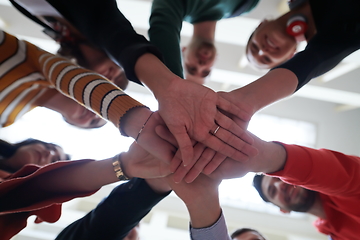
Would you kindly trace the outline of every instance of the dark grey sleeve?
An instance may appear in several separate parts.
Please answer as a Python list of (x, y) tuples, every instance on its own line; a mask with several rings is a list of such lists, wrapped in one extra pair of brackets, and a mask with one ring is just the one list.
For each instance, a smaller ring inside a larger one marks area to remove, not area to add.
[(56, 240), (97, 240), (101, 239), (112, 240), (120, 240), (124, 238), (132, 228), (136, 226), (147, 213), (160, 201), (170, 193), (160, 194), (155, 193), (148, 185), (144, 179), (134, 178), (128, 182), (120, 185), (113, 189), (109, 196), (106, 198), (94, 209), (82, 218), (76, 221), (67, 227), (57, 236)]

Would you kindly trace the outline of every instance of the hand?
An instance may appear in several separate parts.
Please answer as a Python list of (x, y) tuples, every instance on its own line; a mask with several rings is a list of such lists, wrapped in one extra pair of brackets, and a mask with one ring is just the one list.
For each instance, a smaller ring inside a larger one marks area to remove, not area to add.
[[(124, 117), (123, 124), (126, 134), (127, 134), (135, 139), (137, 138), (137, 143), (141, 146), (152, 155), (166, 163), (170, 163), (171, 159), (175, 156), (176, 148), (172, 144), (165, 140), (159, 137), (155, 132), (155, 127), (159, 125), (165, 125), (165, 124), (157, 111), (153, 113), (149, 110), (145, 108), (134, 108), (129, 111)], [(145, 123), (145, 125), (140, 134), (139, 133), (140, 130)]]
[[(196, 143), (194, 146), (195, 157), (193, 161), (189, 165), (185, 166), (181, 165), (181, 154), (178, 150), (175, 156), (171, 163), (170, 168), (173, 173), (172, 177), (177, 184), (183, 180), (188, 183), (192, 182), (199, 176), (201, 172), (208, 174), (212, 173), (226, 158), (223, 154), (217, 153), (213, 150), (200, 143)], [(173, 144), (176, 145), (176, 142), (174, 138), (165, 126), (156, 126), (156, 132), (160, 137)], [(222, 169), (228, 167), (228, 164), (218, 171), (217, 175), (221, 174), (223, 170)], [(235, 174), (237, 174), (237, 170), (235, 170)], [(229, 161), (235, 161), (230, 159), (229, 159)]]
[[(255, 111), (254, 110), (251, 106), (241, 99), (240, 89), (238, 89), (237, 92), (237, 94), (234, 94), (234, 92), (222, 92), (224, 91), (217, 92), (221, 97), (236, 105), (240, 108), (242, 108), (246, 109), (246, 112), (248, 112), (251, 118)], [(250, 121), (245, 121), (239, 117), (233, 114), (226, 112), (223, 111), (221, 112), (230, 118), (237, 124), (245, 130), (247, 129), (249, 122)]]
[[(259, 172), (270, 173), (278, 171), (284, 168), (287, 158), (287, 154), (285, 148), (280, 144), (272, 142), (267, 142), (262, 140), (256, 136), (250, 133), (253, 137), (254, 141), (254, 145), (259, 151), (258, 155), (249, 159), (249, 161), (245, 162), (239, 162), (228, 158), (223, 162), (220, 165), (215, 171), (208, 175), (216, 179), (221, 179), (236, 178), (244, 176), (249, 172)], [(206, 172), (207, 169), (205, 168), (204, 172)]]
[(122, 164), (123, 170), (126, 175), (131, 178), (133, 177), (148, 178), (155, 178), (164, 177), (171, 174), (170, 165), (164, 162), (157, 159), (152, 155), (146, 151), (138, 144), (135, 141), (130, 147), (128, 152), (125, 152), (121, 154), (120, 160)]
[[(189, 81), (178, 80), (172, 82), (168, 89), (157, 96), (159, 103), (159, 112), (170, 131), (174, 136), (179, 146), (184, 164), (185, 165), (189, 164), (194, 158), (193, 147), (191, 143), (191, 138), (206, 145), (210, 148), (233, 159), (243, 161), (257, 154), (256, 149), (251, 146), (252, 138), (240, 127), (236, 123), (219, 111), (219, 109), (236, 116), (246, 122), (250, 120), (250, 115), (245, 111), (240, 109), (208, 88)], [(215, 134), (212, 133), (220, 126)]]

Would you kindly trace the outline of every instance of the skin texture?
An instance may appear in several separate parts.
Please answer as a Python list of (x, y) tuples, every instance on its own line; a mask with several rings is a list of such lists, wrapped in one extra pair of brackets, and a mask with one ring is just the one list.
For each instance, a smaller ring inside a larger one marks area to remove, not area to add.
[(193, 35), (190, 42), (187, 47), (182, 48), (185, 79), (201, 84), (204, 84), (207, 76), (211, 73), (217, 54), (217, 50), (214, 44), (215, 33), (216, 25), (217, 21), (205, 21), (193, 25)]
[(42, 166), (47, 164), (61, 160), (66, 160), (67, 157), (63, 149), (59, 146), (54, 144), (48, 143), (44, 144), (38, 143), (34, 143), (20, 147), (13, 156), (8, 159), (4, 163), (7, 167), (16, 171), (22, 167), (27, 164), (34, 164)]
[[(253, 65), (258, 68), (270, 69), (291, 58), (296, 51), (297, 44), (301, 41), (307, 40), (308, 42), (316, 33), (316, 28), (309, 3), (308, 1), (293, 9), (274, 20), (265, 20), (259, 25), (250, 38), (246, 48), (246, 52), (249, 62)], [(302, 38), (300, 39), (288, 34), (286, 30), (289, 21), (294, 16), (301, 14), (305, 18), (307, 27)]]
[(58, 92), (58, 93), (54, 95), (51, 99), (46, 102), (43, 106), (58, 112), (63, 116), (65, 121), (70, 124), (82, 128), (97, 128), (104, 125), (108, 122), (93, 112), (89, 110), (75, 101)]
[(185, 79), (201, 84), (204, 84), (206, 77), (210, 74), (215, 61), (216, 55), (216, 49), (213, 43), (197, 40), (199, 41), (194, 41), (190, 43), (187, 47), (183, 47), (182, 51), (183, 53), (184, 70), (185, 74)]
[(280, 208), (282, 212), (287, 213), (292, 211), (307, 212), (312, 205), (314, 204), (316, 193), (314, 192), (298, 186), (295, 186), (285, 183), (278, 178), (273, 177), (265, 176), (262, 182), (262, 190), (264, 194), (272, 203), (276, 205)]
[(94, 47), (87, 44), (79, 44), (79, 47), (87, 63), (86, 69), (87, 68), (104, 76), (112, 82), (119, 87), (124, 90), (126, 89), (129, 82), (125, 74), (124, 70), (113, 61), (102, 51)]
[(277, 22), (273, 20), (263, 20), (260, 24), (256, 29), (253, 34), (249, 40), (246, 50), (247, 57), (250, 63), (258, 68), (265, 69), (269, 69), (276, 66), (285, 61), (291, 58), (294, 54), (296, 50), (297, 44), (295, 38), (291, 36), (286, 33), (286, 28)]
[[(191, 139), (198, 141), (215, 150), (227, 156), (231, 156), (235, 159), (242, 161), (246, 160), (249, 155), (256, 155), (257, 151), (251, 145), (252, 140), (237, 124), (220, 112), (220, 108), (248, 121), (248, 114), (244, 111), (238, 111), (238, 108), (219, 96), (210, 89), (190, 81), (185, 81), (173, 74), (152, 54), (144, 54), (138, 60), (135, 68), (138, 78), (152, 90), (159, 103), (159, 113), (169, 130), (174, 136), (178, 145), (184, 165), (189, 164), (194, 157), (194, 151)], [(211, 133), (216, 129), (219, 124), (221, 128), (215, 136)], [(150, 81), (157, 78), (157, 82)], [(150, 66), (149, 62), (153, 63)]]

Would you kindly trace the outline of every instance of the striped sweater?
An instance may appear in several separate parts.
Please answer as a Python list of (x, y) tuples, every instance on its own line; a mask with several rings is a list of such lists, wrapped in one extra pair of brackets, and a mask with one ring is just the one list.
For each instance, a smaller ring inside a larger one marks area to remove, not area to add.
[(129, 109), (136, 107), (145, 107), (140, 103), (128, 96), (124, 92), (101, 75), (80, 67), (63, 58), (56, 56), (41, 49), (25, 41), (20, 40), (6, 32), (0, 31), (0, 127), (4, 127), (10, 125), (27, 112), (37, 106), (41, 106), (59, 91), (102, 116), (112, 122), (116, 127), (120, 129), (120, 120)]

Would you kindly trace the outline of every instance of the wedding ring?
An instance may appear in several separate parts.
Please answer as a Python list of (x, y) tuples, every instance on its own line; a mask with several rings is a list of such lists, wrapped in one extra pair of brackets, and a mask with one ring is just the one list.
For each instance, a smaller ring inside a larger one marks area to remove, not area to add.
[(213, 133), (214, 137), (215, 136), (217, 132), (220, 128), (220, 126), (217, 126), (217, 127)]

